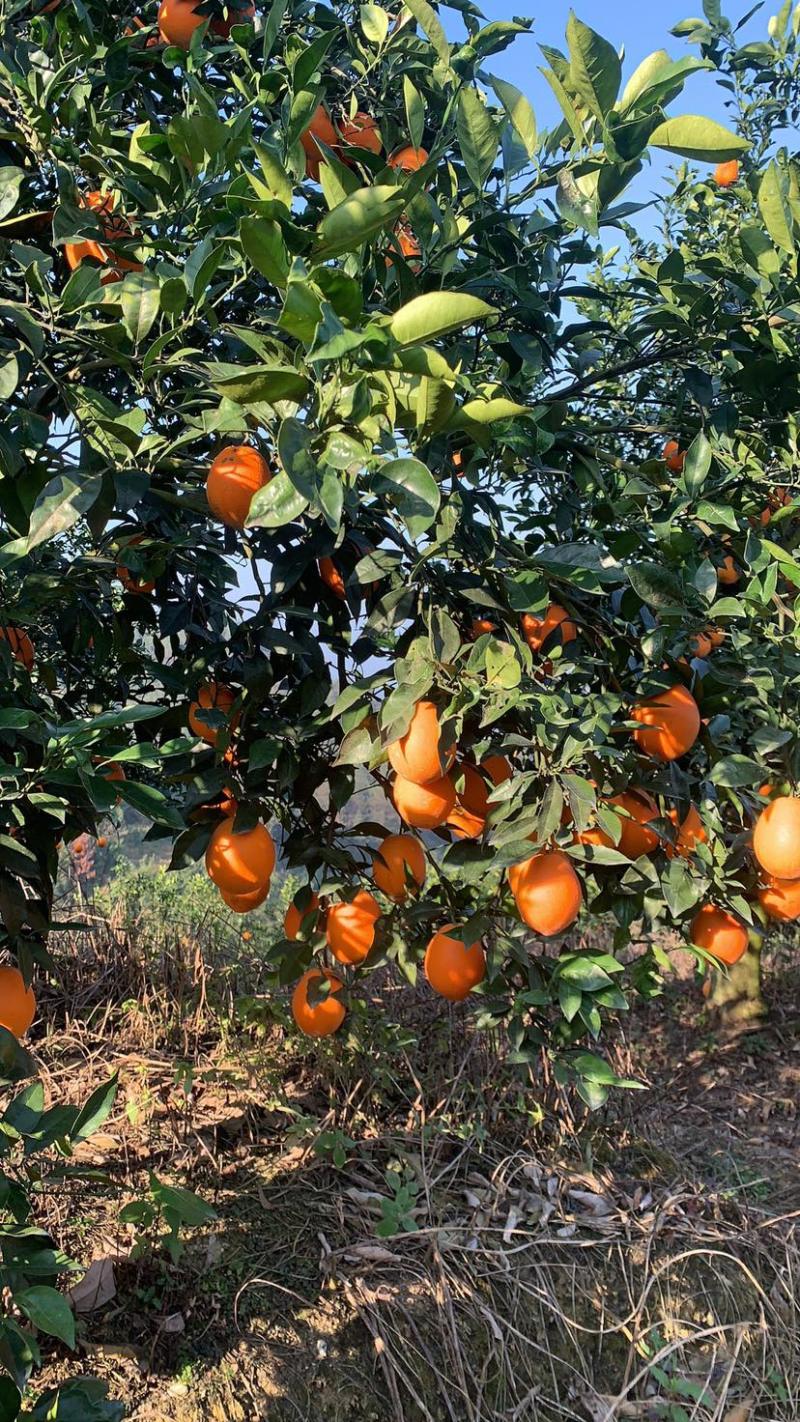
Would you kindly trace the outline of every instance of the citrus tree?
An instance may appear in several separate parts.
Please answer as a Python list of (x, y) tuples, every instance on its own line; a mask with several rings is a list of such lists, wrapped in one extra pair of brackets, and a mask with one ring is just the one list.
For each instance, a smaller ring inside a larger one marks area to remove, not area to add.
[[(675, 30), (695, 48), (678, 59), (661, 50), (625, 74), (616, 47), (571, 15), (564, 50), (540, 46), (563, 121), (541, 132), (527, 97), (494, 72), (503, 49), (534, 44), (528, 21), (486, 22), (471, 0), (442, 5), (168, 0), (156, 3), (0, 0), (2, 429), (0, 433), (0, 586), (2, 617), (0, 905), (6, 945), (21, 971), (15, 992), (50, 967), (47, 939), (60, 843), (95, 833), (120, 799), (150, 817), (152, 838), (174, 837), (176, 870), (204, 858), (226, 904), (245, 914), (264, 900), (277, 857), (305, 881), (272, 953), (301, 1031), (324, 1036), (343, 1024), (351, 982), (387, 960), (449, 1001), (473, 995), (482, 1024), (505, 1025), (518, 1063), (550, 1054), (558, 1078), (596, 1107), (618, 1078), (593, 1044), (635, 993), (659, 991), (665, 930), (676, 931), (707, 965), (736, 966), (768, 920), (800, 916), (795, 543), (799, 184), (784, 134), (798, 119), (797, 14), (786, 4), (762, 44), (747, 43), (714, 2)], [(654, 153), (683, 159), (656, 221), (629, 188)], [(690, 86), (701, 69), (719, 69), (731, 115), (726, 124), (694, 114)], [(379, 785), (386, 813), (365, 819), (358, 800)], [(606, 940), (583, 932), (593, 918), (611, 926)]]

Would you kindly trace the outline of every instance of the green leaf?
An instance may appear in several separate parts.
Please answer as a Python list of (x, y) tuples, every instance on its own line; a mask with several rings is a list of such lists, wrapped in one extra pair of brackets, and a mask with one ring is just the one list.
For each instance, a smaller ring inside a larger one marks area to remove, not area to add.
[(567, 27), (567, 36), (570, 60), (570, 78), (575, 89), (596, 117), (602, 119), (614, 106), (621, 83), (621, 62), (618, 54), (611, 44), (570, 12)]
[(697, 161), (718, 162), (737, 158), (750, 149), (750, 143), (714, 120), (693, 114), (668, 119), (654, 130), (650, 140), (651, 145)]
[(662, 564), (654, 563), (643, 563), (627, 568), (627, 574), (632, 587), (642, 601), (655, 610), (682, 609), (684, 602), (682, 583), (677, 575)]
[(308, 379), (302, 372), (292, 367), (276, 366), (237, 366), (213, 362), (205, 367), (213, 387), (232, 400), (243, 405), (266, 403), (272, 404), (284, 400), (300, 401), (308, 388)]
[(687, 451), (685, 466), (683, 474), (683, 483), (689, 493), (694, 495), (701, 489), (707, 477), (711, 466), (712, 452), (711, 446), (704, 432), (700, 431)]
[(395, 313), (390, 320), (390, 331), (400, 346), (419, 344), (435, 339), (451, 331), (467, 327), (496, 314), (495, 308), (478, 298), (465, 293), (441, 291), (428, 293), (414, 298)]
[(353, 252), (380, 232), (397, 222), (406, 204), (401, 190), (392, 185), (376, 185), (359, 189), (350, 195), (323, 218), (317, 229), (318, 243), (316, 254), (318, 259), (324, 261), (347, 252)]
[(272, 284), (282, 289), (287, 285), (289, 270), (289, 261), (279, 224), (265, 218), (250, 216), (242, 219), (240, 226), (240, 237), (243, 249), (252, 265)]
[(47, 1334), (58, 1338), (71, 1348), (75, 1348), (75, 1324), (73, 1314), (67, 1299), (55, 1289), (46, 1285), (36, 1285), (26, 1289), (14, 1292), (14, 1301), (34, 1326)]
[(115, 783), (117, 794), (146, 817), (158, 823), (166, 824), (178, 829), (184, 829), (184, 821), (176, 807), (172, 805), (162, 792), (152, 786), (128, 780)]
[(405, 458), (385, 463), (373, 481), (376, 492), (384, 494), (391, 499), (405, 523), (412, 537), (417, 537), (435, 521), (441, 502), (441, 494), (435, 479), (424, 464), (414, 458)]
[(93, 506), (102, 488), (102, 478), (98, 475), (90, 475), (80, 481), (65, 474), (57, 476), (48, 483), (38, 498), (31, 514), (28, 533), (25, 537), (13, 540), (0, 549), (0, 566), (17, 558), (25, 556), (35, 548), (57, 537), (72, 528), (85, 513)]
[(450, 68), (450, 46), (443, 27), (435, 12), (427, 0), (405, 0), (406, 7), (418, 22), (427, 35), (438, 57), (444, 65)]
[(0, 222), (12, 212), (18, 201), (20, 187), (25, 175), (24, 170), (17, 167), (10, 166), (0, 168)]
[(256, 493), (251, 503), (245, 527), (258, 527), (277, 528), (291, 522), (302, 514), (308, 506), (309, 501), (293, 484), (285, 471), (281, 470), (267, 485)]
[(360, 18), (362, 31), (369, 42), (381, 47), (385, 42), (389, 27), (389, 16), (386, 11), (376, 4), (362, 4), (360, 8)]
[(144, 270), (127, 274), (122, 284), (121, 303), (124, 324), (134, 346), (138, 345), (148, 334), (159, 312), (160, 302), (160, 282), (155, 273)]
[(466, 86), (459, 94), (457, 114), (457, 126), (459, 145), (466, 169), (475, 188), (481, 192), (492, 168), (497, 151), (500, 133), (497, 121), (489, 112), (482, 98), (474, 86)]
[(100, 1085), (90, 1096), (80, 1111), (70, 1132), (70, 1138), (73, 1142), (87, 1139), (98, 1130), (108, 1117), (113, 1107), (116, 1098), (118, 1086), (118, 1076), (116, 1072), (107, 1082)]
[(300, 420), (289, 418), (282, 422), (278, 433), (277, 450), (280, 464), (288, 479), (297, 491), (307, 502), (311, 500), (315, 493), (317, 481), (317, 466), (312, 451), (312, 437), (306, 426)]
[(411, 143), (415, 147), (420, 147), (424, 133), (425, 121), (425, 105), (422, 97), (407, 74), (403, 77), (403, 91), (408, 133)]
[(469, 421), (482, 425), (486, 425), (513, 418), (524, 416), (531, 416), (533, 412), (527, 407), (516, 403), (504, 397), (496, 397), (491, 399), (477, 399), (466, 402), (461, 408), (459, 413)]
[(538, 138), (536, 118), (532, 106), (524, 94), (513, 85), (494, 76), (487, 76), (505, 110), (512, 125), (527, 153), (529, 158), (533, 159), (538, 151)]
[(735, 754), (720, 761), (713, 767), (709, 779), (716, 785), (728, 788), (761, 784), (767, 772), (763, 765), (743, 755)]
[(794, 256), (795, 244), (787, 175), (774, 159), (766, 168), (759, 182), (758, 195), (759, 208), (770, 236), (777, 247)]

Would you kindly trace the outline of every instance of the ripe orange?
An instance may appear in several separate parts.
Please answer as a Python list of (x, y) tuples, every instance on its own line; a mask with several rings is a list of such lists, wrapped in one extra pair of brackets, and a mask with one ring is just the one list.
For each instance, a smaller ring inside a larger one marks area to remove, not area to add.
[(459, 839), (474, 839), (479, 837), (485, 829), (488, 811), (489, 789), (477, 768), (467, 763), (462, 763), (458, 769), (458, 773), (454, 778), (457, 800), (456, 806), (447, 819), (447, 824)]
[(398, 814), (410, 827), (422, 829), (433, 829), (444, 825), (455, 807), (456, 799), (455, 787), (449, 776), (444, 776), (423, 786), (398, 776), (393, 787), (393, 798)]
[(82, 855), (87, 849), (89, 842), (88, 835), (84, 834), (77, 837), (71, 842), (69, 847), (72, 854), (77, 857)]
[(21, 972), (16, 967), (4, 966), (0, 968), (0, 1026), (4, 1027), (16, 1037), (24, 1036), (32, 1024), (36, 1010), (36, 999), (31, 986), (26, 989)]
[[(406, 260), (410, 262), (421, 256), (421, 247), (418, 239), (409, 224), (401, 221), (394, 229), (394, 234), (401, 253)], [(390, 255), (387, 259), (388, 265), (392, 265)]]
[(383, 146), (375, 119), (367, 113), (360, 111), (351, 119), (343, 119), (339, 125), (342, 143), (347, 146), (360, 148), (368, 151), (376, 155), (381, 154)]
[[(193, 733), (214, 747), (219, 739), (220, 728), (213, 727), (200, 719), (198, 711), (212, 709), (221, 712), (230, 719), (230, 712), (237, 694), (229, 687), (223, 683), (209, 682), (202, 685), (198, 691), (197, 700), (191, 703), (188, 712), (188, 724)], [(234, 730), (238, 720), (238, 714), (230, 722), (230, 731)]]
[[(287, 910), (284, 921), (284, 933), (286, 938), (292, 941), (296, 941), (302, 929), (309, 928), (312, 915), (319, 912), (320, 904), (318, 896), (312, 892), (305, 908), (302, 913), (295, 900), (290, 904)], [(319, 918), (316, 925), (319, 926)]]
[(264, 903), (269, 894), (270, 884), (268, 880), (265, 884), (248, 893), (240, 894), (231, 893), (220, 888), (220, 896), (227, 907), (239, 914), (244, 914), (254, 911)]
[(734, 159), (718, 164), (715, 170), (714, 179), (718, 187), (726, 188), (735, 185), (739, 178), (740, 170), (739, 160)]
[[(202, 0), (161, 0), (158, 15), (159, 34), (164, 42), (189, 50), (192, 35), (208, 17), (196, 12)], [(249, 3), (242, 9), (233, 13), (229, 11), (228, 20), (212, 18), (209, 25), (210, 31), (221, 38), (228, 39), (233, 23), (241, 23), (255, 15), (255, 7), (253, 3)]]
[(680, 473), (684, 470), (686, 459), (686, 451), (681, 450), (679, 443), (674, 439), (669, 441), (664, 445), (663, 458), (668, 470), (674, 473)]
[[(65, 259), (71, 271), (76, 270), (84, 260), (91, 259), (109, 269), (100, 280), (103, 285), (121, 280), (126, 271), (142, 271), (142, 263), (122, 256), (93, 239), (64, 244)], [(97, 190), (78, 196), (78, 206), (89, 208), (97, 214), (107, 241), (129, 237), (133, 234), (130, 225), (123, 216), (115, 214), (116, 199), (113, 194)]]
[[(767, 527), (771, 522), (774, 513), (787, 506), (793, 502), (791, 493), (781, 486), (777, 486), (770, 493), (768, 503), (761, 512), (759, 520), (762, 526)], [(751, 523), (755, 524), (755, 520), (750, 519)]]
[(556, 850), (537, 853), (528, 860), (509, 869), (509, 883), (521, 917), (533, 931), (544, 937), (552, 937), (565, 931), (578, 917), (583, 901), (582, 886), (570, 860), (563, 852)]
[(741, 574), (736, 565), (734, 559), (731, 555), (727, 555), (717, 569), (717, 577), (720, 584), (726, 586), (734, 586), (740, 582)]
[(491, 753), (484, 758), (481, 763), (481, 768), (489, 778), (493, 786), (497, 787), (511, 778), (513, 772), (511, 764), (506, 757), (498, 753)]
[(28, 634), (21, 629), (11, 626), (0, 626), (0, 640), (6, 641), (13, 658), (29, 672), (34, 668), (35, 653), (33, 644)]
[(417, 171), (425, 165), (429, 156), (428, 152), (422, 147), (417, 148), (410, 145), (405, 145), (395, 150), (389, 158), (389, 166), (393, 169), (409, 173)]
[[(122, 564), (116, 564), (116, 576), (128, 593), (139, 595), (147, 595), (153, 592), (155, 588), (155, 581), (151, 580), (140, 581), (129, 569)], [(144, 534), (139, 534), (127, 540), (126, 547), (136, 547), (143, 542)]]
[(455, 758), (455, 745), (441, 746), (441, 732), (437, 708), (430, 700), (417, 701), (408, 730), (404, 735), (387, 746), (388, 759), (397, 775), (422, 787), (441, 778), (443, 772), (450, 768)]
[(339, 600), (346, 600), (346, 586), (341, 573), (331, 557), (325, 556), (318, 560), (318, 570), (322, 581)]
[(708, 835), (698, 811), (695, 806), (691, 806), (683, 822), (679, 823), (678, 812), (673, 809), (668, 812), (668, 817), (675, 827), (677, 832), (676, 845), (665, 843), (665, 851), (668, 858), (674, 858), (676, 854), (680, 857), (686, 859), (690, 858), (697, 845), (708, 842)]
[(241, 938), (243, 942), (248, 942), (252, 940), (252, 934), (248, 929), (242, 932)]
[(637, 746), (646, 756), (663, 761), (676, 760), (690, 750), (699, 735), (701, 723), (699, 708), (692, 694), (683, 685), (675, 685), (639, 703), (632, 709), (631, 717), (641, 726), (633, 734)]
[(272, 477), (272, 472), (266, 460), (257, 450), (247, 445), (225, 447), (212, 462), (206, 484), (206, 497), (212, 513), (226, 526), (243, 530), (254, 495), (269, 483)]
[(327, 940), (334, 957), (343, 964), (354, 965), (363, 962), (368, 955), (374, 943), (376, 922), (381, 916), (380, 906), (370, 893), (362, 890), (357, 893), (352, 901), (338, 903), (331, 906), (328, 912), (326, 926)]
[[(292, 995), (291, 1008), (295, 1023), (304, 1034), (313, 1037), (324, 1037), (335, 1033), (341, 1026), (346, 1014), (345, 1007), (337, 996), (343, 989), (343, 982), (333, 975), (312, 967), (302, 977), (296, 985)], [(327, 995), (320, 995), (317, 1001), (309, 997), (309, 988), (318, 984), (317, 991), (326, 984), (328, 989)]]
[(783, 922), (793, 922), (800, 919), (800, 879), (782, 880), (767, 875), (766, 884), (758, 890), (758, 901), (771, 919)]
[(322, 152), (317, 141), (336, 151), (339, 146), (339, 135), (324, 106), (321, 102), (317, 107), (307, 128), (299, 137), (306, 156), (306, 175), (314, 181), (319, 181)]
[(555, 645), (565, 645), (575, 640), (578, 634), (576, 625), (566, 610), (558, 604), (551, 604), (546, 611), (545, 617), (541, 619), (530, 614), (524, 614), (520, 620), (524, 637), (533, 652), (538, 654), (547, 641), (557, 633), (558, 635)]
[(473, 621), (470, 627), (468, 635), (471, 641), (476, 641), (483, 635), (496, 633), (498, 629), (496, 624), (487, 618), (478, 618)]
[(225, 893), (239, 897), (254, 894), (268, 886), (275, 866), (276, 854), (274, 843), (266, 827), (260, 823), (242, 833), (234, 834), (234, 817), (228, 817), (214, 829), (206, 852), (205, 863), (210, 878)]
[(465, 1000), (473, 988), (486, 977), (486, 955), (480, 942), (474, 942), (468, 945), (460, 938), (450, 934), (454, 925), (447, 925), (430, 939), (424, 958), (424, 972), (431, 987), (447, 1000), (455, 1002)]
[(800, 798), (792, 796), (781, 796), (773, 801), (763, 810), (756, 823), (753, 838), (753, 847), (757, 860), (766, 874), (778, 879), (793, 880), (800, 878)]
[(733, 965), (744, 955), (748, 946), (748, 932), (733, 915), (711, 904), (707, 904), (694, 917), (691, 927), (691, 940), (693, 944), (704, 949), (724, 964)]
[(643, 789), (624, 792), (605, 801), (606, 806), (628, 812), (620, 816), (621, 830), (619, 842), (616, 846), (612, 837), (599, 827), (578, 834), (575, 839), (580, 843), (618, 849), (621, 853), (634, 860), (654, 852), (660, 844), (658, 835), (648, 827), (650, 821), (658, 817), (658, 809), (652, 798)]
[(97, 839), (97, 846), (102, 849), (108, 846), (108, 840), (106, 836), (99, 836)]
[(372, 864), (372, 876), (377, 887), (390, 898), (399, 904), (405, 902), (410, 892), (410, 880), (414, 880), (420, 889), (425, 883), (427, 869), (423, 846), (415, 837), (408, 835), (389, 835), (381, 843)]

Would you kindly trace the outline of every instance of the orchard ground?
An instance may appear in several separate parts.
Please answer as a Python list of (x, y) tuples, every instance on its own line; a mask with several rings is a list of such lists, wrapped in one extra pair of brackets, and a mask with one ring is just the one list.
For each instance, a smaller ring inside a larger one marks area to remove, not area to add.
[[(204, 876), (164, 875), (147, 863), (124, 867), (83, 901), (91, 931), (61, 937), (63, 983), (41, 1006), (48, 1035), (32, 1042), (53, 1097), (81, 1101), (114, 1069), (121, 1073), (118, 1106), (100, 1134), (78, 1148), (75, 1164), (104, 1173), (104, 1181), (76, 1180), (47, 1199), (48, 1223), (74, 1257), (96, 1261), (78, 1326), (86, 1369), (105, 1378), (139, 1422), (268, 1419), (577, 1419), (800, 1419), (797, 1203), (800, 987), (794, 939), (772, 941), (764, 972), (770, 1019), (757, 1030), (727, 1036), (716, 1029), (688, 956), (676, 949), (666, 997), (634, 1010), (611, 1057), (617, 1072), (646, 1082), (647, 1093), (616, 1093), (599, 1114), (512, 1066), (500, 1040), (476, 1032), (468, 1004), (442, 1013), (425, 984), (413, 989), (386, 972), (371, 976), (353, 1038), (308, 1045), (291, 1029), (286, 995), (267, 997), (270, 966), (260, 950), (281, 912), (274, 898), (250, 919), (243, 942), (239, 920), (214, 918)], [(149, 1173), (198, 1192), (217, 1216), (185, 1236), (186, 1252), (177, 1266), (153, 1246), (132, 1261), (133, 1226), (119, 1225), (119, 1205), (147, 1195)], [(67, 1353), (44, 1370), (43, 1387), (75, 1371)]]

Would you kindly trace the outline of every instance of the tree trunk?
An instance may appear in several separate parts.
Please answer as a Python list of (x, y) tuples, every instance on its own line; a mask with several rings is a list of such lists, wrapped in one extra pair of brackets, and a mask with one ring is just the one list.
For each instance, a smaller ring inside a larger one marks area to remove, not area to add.
[(725, 972), (713, 971), (709, 981), (708, 1003), (723, 1027), (737, 1030), (762, 1021), (767, 1015), (767, 1007), (762, 995), (761, 980), (761, 944), (757, 947), (751, 944), (743, 957)]

